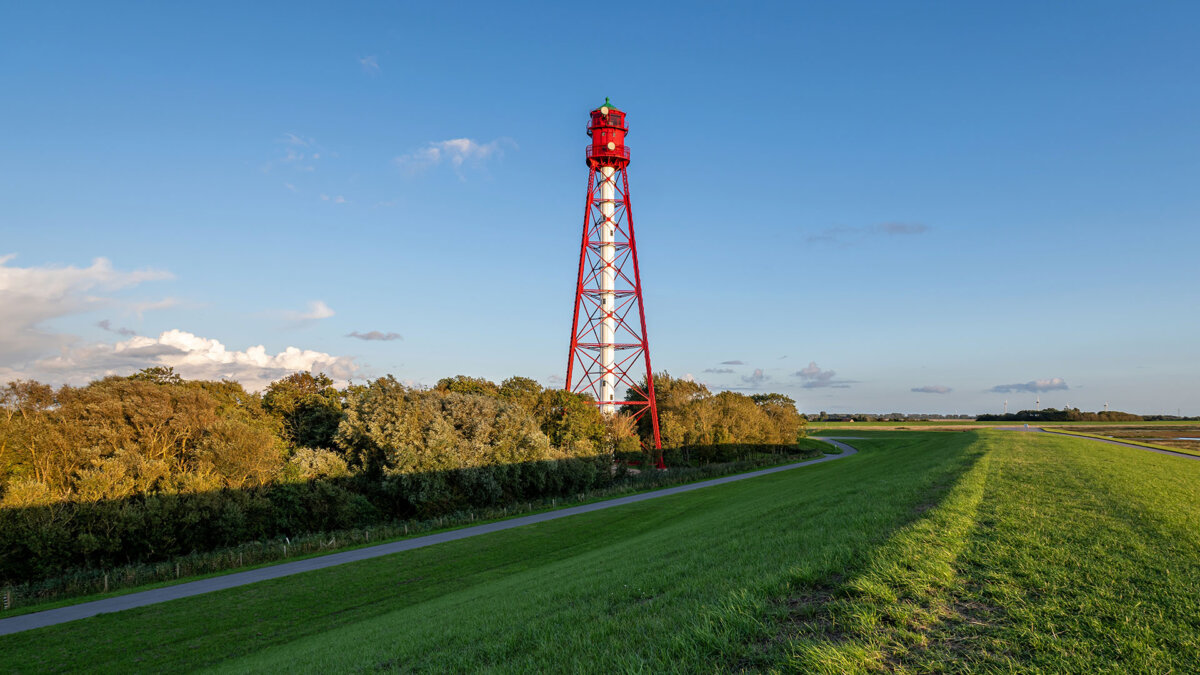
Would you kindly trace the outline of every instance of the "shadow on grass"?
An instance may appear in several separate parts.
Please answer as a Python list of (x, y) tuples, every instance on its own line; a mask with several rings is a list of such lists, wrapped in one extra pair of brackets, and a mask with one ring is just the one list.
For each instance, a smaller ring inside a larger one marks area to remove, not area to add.
[[(874, 661), (871, 640), (866, 637), (880, 634), (884, 625), (893, 628), (914, 625), (934, 619), (927, 594), (937, 592), (936, 583), (927, 587), (920, 584), (944, 580), (972, 522), (982, 491), (982, 473), (975, 470), (987, 455), (978, 442), (980, 433), (972, 431), (959, 437), (953, 458), (923, 476), (921, 481), (890, 495), (888, 524), (871, 532), (867, 548), (850, 553), (837, 563), (796, 573), (784, 593), (765, 599), (758, 610), (764, 629), (728, 662), (736, 669), (761, 669), (786, 665), (801, 672), (858, 672), (866, 662), (885, 669), (896, 666)], [(972, 608), (963, 607), (962, 621), (972, 621)], [(908, 434), (878, 438), (892, 444)], [(874, 441), (864, 439), (855, 445), (868, 450)], [(889, 452), (903, 452), (904, 447), (890, 447)], [(920, 441), (914, 433), (911, 445)]]
[(604, 455), (409, 474), (371, 476), (361, 475), (193, 493), (151, 493), (127, 498), (0, 509), (0, 610), (65, 598), (168, 581), (311, 554), (457, 525), (614, 493), (649, 489), (821, 454), (819, 448), (790, 446), (730, 444), (675, 449), (664, 452), (669, 471), (645, 471), (647, 456), (639, 454), (613, 459)]

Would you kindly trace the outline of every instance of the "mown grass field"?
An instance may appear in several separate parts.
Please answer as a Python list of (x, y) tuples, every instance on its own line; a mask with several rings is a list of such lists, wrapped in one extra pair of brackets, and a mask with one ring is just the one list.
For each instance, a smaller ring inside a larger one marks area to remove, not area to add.
[(0, 638), (4, 666), (20, 672), (85, 670), (366, 671), (765, 671), (836, 672), (900, 671), (1193, 672), (1200, 666), (1200, 462), (1068, 437), (995, 431), (865, 433), (857, 455), (817, 466), (446, 544), (376, 560)]

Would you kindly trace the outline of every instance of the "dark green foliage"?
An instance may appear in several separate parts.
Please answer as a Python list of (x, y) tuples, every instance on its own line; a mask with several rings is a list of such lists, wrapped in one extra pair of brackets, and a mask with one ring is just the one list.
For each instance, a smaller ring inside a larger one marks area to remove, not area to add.
[(474, 378), (463, 375), (458, 375), (452, 378), (442, 378), (437, 384), (435, 388), (439, 392), (478, 395), (494, 397), (499, 395), (500, 389), (497, 385), (483, 378)]
[(333, 448), (335, 435), (343, 417), (341, 394), (333, 385), (333, 381), (324, 374), (313, 375), (307, 372), (299, 372), (269, 384), (263, 397), (263, 406), (267, 411), (281, 420), (285, 438), (291, 447)]
[[(246, 392), (237, 382), (184, 381), (168, 369), (150, 369), (129, 377), (107, 377), (82, 387), (53, 388), (33, 382), (12, 382), (0, 392), (0, 581), (25, 582), (57, 575), (69, 569), (147, 563), (273, 537), (355, 528), (414, 517), (424, 518), (605, 489), (627, 475), (630, 465), (651, 462), (629, 416), (604, 417), (591, 399), (515, 376), (499, 384), (463, 376), (443, 380), (433, 389), (407, 387), (391, 376), (337, 390), (327, 376), (299, 372), (271, 384), (263, 396)], [(700, 386), (663, 376), (660, 395), (671, 462), (689, 466), (753, 459), (793, 447), (802, 423), (790, 399), (775, 394), (753, 398), (726, 392), (714, 396)]]

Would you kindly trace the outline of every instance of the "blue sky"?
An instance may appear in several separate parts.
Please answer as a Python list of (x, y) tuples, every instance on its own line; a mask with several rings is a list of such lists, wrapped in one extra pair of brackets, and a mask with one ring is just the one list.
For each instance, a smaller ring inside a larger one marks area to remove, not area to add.
[(593, 5), (498, 3), (322, 4), (7, 3), (0, 13), (0, 310), (0, 376), (70, 381), (166, 362), (193, 376), (232, 375), (257, 384), (295, 367), (314, 367), (359, 380), (388, 373), (424, 385), (457, 372), (500, 380), (519, 373), (552, 385), (564, 372), (584, 197), (587, 111), (609, 97), (628, 113), (631, 185), (654, 365), (722, 389), (782, 391), (796, 398), (802, 411), (982, 412), (1044, 405), (1200, 414), (1198, 219), (1200, 215), (1200, 6), (1193, 3), (881, 3), (628, 5), (598, 17)]

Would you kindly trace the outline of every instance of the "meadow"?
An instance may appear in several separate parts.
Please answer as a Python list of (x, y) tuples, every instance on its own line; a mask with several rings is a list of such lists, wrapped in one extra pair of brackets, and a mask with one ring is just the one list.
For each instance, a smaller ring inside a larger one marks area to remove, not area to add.
[(1187, 672), (1200, 671), (1200, 542), (1200, 462), (1064, 436), (985, 430), (957, 432), (856, 432), (858, 454), (838, 461), (150, 607), (0, 638), (6, 667), (19, 672), (64, 671), (431, 671), (488, 669), (502, 672), (763, 671), (840, 672), (902, 671)]

